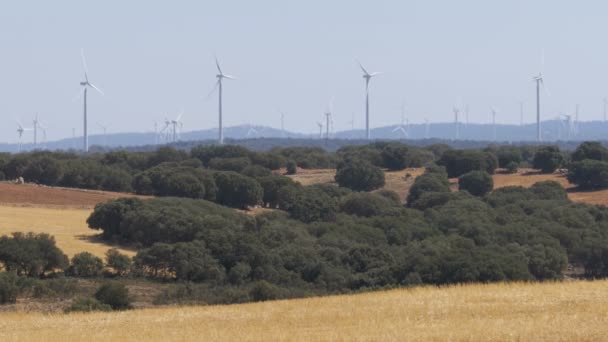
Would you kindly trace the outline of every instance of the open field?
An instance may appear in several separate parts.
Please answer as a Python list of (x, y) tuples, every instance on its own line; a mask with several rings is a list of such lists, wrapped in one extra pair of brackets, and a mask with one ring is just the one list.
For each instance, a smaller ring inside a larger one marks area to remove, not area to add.
[[(0, 206), (0, 235), (7, 235), (13, 232), (25, 232), (46, 233), (55, 237), (58, 247), (70, 257), (79, 252), (87, 251), (103, 258), (106, 251), (112, 247), (100, 241), (94, 237), (100, 233), (87, 227), (86, 220), (92, 211), (89, 209), (67, 209), (32, 207)], [(134, 255), (134, 251), (126, 250), (118, 248), (122, 252), (130, 255)]]
[(73, 341), (124, 340), (141, 341), (182, 340), (214, 341), (325, 340), (420, 340), (474, 341), (479, 340), (595, 341), (605, 339), (608, 334), (608, 281), (583, 282), (585, 281), (557, 283), (469, 285), (440, 288), (427, 287), (361, 294), (223, 306), (193, 307), (172, 307), (113, 313), (71, 314), (5, 313), (0, 321), (0, 340), (52, 340)]
[(73, 189), (65, 188), (40, 186), (32, 184), (23, 184), (19, 185), (8, 182), (0, 182), (0, 205), (33, 206), (38, 206), (52, 208), (83, 208), (91, 209), (98, 203), (117, 198), (124, 197), (138, 197), (145, 198), (147, 197), (129, 194), (92, 190)]

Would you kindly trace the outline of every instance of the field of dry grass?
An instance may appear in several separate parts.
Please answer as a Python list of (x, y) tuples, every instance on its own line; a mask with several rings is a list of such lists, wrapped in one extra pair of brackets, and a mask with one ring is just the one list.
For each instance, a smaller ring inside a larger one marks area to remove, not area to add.
[(414, 340), (418, 341), (439, 340), (464, 341), (488, 340), (539, 341), (592, 341), (605, 340), (608, 335), (608, 281), (582, 282), (470, 285), (440, 288), (428, 287), (351, 295), (222, 306), (194, 307), (172, 307), (113, 313), (71, 314), (5, 313), (0, 321), (0, 340), (104, 341), (119, 340), (148, 341), (185, 340), (210, 341), (341, 340), (392, 341)]
[[(46, 233), (55, 237), (58, 247), (70, 257), (79, 252), (87, 251), (103, 258), (106, 251), (112, 247), (99, 241), (94, 236), (100, 233), (88, 228), (86, 221), (92, 210), (88, 209), (74, 209), (68, 208), (64, 209), (54, 208), (32, 207), (4, 206), (0, 206), (0, 235), (7, 235), (13, 232), (25, 232)], [(133, 251), (118, 248), (125, 254), (134, 255)]]

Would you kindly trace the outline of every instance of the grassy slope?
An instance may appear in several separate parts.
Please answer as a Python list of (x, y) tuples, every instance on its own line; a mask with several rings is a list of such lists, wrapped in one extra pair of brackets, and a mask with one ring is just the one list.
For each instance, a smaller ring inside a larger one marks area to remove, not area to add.
[(36, 313), (5, 313), (0, 321), (0, 340), (200, 340), (462, 340), (600, 340), (608, 336), (608, 281), (556, 283), (471, 285), (440, 288), (428, 287), (353, 295), (280, 301), (227, 306), (189, 307), (173, 307), (114, 313), (72, 314), (45, 315)]

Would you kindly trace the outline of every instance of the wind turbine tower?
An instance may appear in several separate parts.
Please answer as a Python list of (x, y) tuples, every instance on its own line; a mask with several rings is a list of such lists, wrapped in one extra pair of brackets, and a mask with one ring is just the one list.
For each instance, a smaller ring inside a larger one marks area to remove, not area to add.
[(541, 114), (540, 95), (540, 91), (541, 85), (549, 97), (549, 93), (547, 89), (544, 84), (543, 75), (542, 76), (544, 65), (544, 50), (541, 54), (541, 62), (540, 71), (538, 75), (532, 78), (536, 84), (536, 89), (537, 111), (536, 119), (537, 121), (537, 142), (542, 142), (541, 125)]
[(455, 128), (455, 138), (457, 141), (460, 137), (459, 124), (459, 114), (460, 110), (456, 107), (453, 107)]
[(493, 107), (491, 108), (492, 116), (493, 134), (493, 140), (495, 143), (497, 139), (496, 120), (496, 116), (497, 112), (495, 108)]
[(233, 80), (236, 78), (234, 77), (223, 73), (220, 64), (217, 58), (215, 58), (216, 65), (218, 72), (216, 76), (218, 80), (217, 79), (216, 87), (218, 90), (219, 99), (218, 100), (219, 127), (219, 133), (218, 142), (220, 145), (224, 143), (223, 120), (223, 79), (229, 79)]
[(100, 89), (89, 81), (88, 76), (88, 69), (84, 53), (84, 50), (81, 49), (81, 53), (82, 61), (84, 69), (84, 74), (85, 80), (79, 83), (83, 88), (82, 92), (84, 101), (83, 100), (84, 105), (83, 112), (84, 116), (83, 121), (84, 130), (83, 128), (83, 149), (86, 154), (89, 149), (88, 137), (87, 110), (87, 93), (89, 87), (97, 91), (103, 96), (104, 94)]
[(365, 102), (366, 122), (366, 140), (370, 140), (371, 136), (370, 135), (370, 126), (369, 121), (370, 117), (369, 112), (369, 85), (372, 78), (382, 73), (380, 72), (374, 72), (370, 73), (365, 69), (361, 63), (358, 64), (363, 72), (363, 77), (365, 80), (365, 88), (366, 98)]

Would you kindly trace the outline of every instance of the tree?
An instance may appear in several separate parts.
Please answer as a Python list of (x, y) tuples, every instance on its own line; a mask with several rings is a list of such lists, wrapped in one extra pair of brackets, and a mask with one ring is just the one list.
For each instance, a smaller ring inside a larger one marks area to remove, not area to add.
[(402, 170), (410, 166), (409, 158), (409, 150), (406, 146), (399, 144), (389, 144), (383, 148), (381, 154), (384, 166), (390, 170)]
[(473, 150), (446, 150), (437, 162), (438, 165), (445, 167), (449, 178), (460, 177), (460, 176), (471, 171), (484, 171), (490, 174), (494, 174), (495, 170), (498, 166), (498, 161), (496, 157), (493, 153)]
[(233, 172), (228, 171), (226, 172), (218, 172), (213, 175), (218, 189), (217, 198), (217, 202), (223, 205), (244, 209), (248, 206), (254, 206), (262, 203), (263, 195), (263, 189), (257, 181), (249, 177)]
[(87, 222), (89, 228), (103, 231), (103, 237), (107, 239), (121, 235), (121, 224), (125, 216), (129, 212), (140, 207), (145, 203), (141, 199), (135, 198), (120, 198), (103, 203), (97, 204), (92, 214), (88, 217)]
[(258, 180), (263, 190), (263, 205), (272, 208), (276, 208), (278, 204), (279, 198), (279, 193), (280, 189), (286, 186), (293, 185), (296, 183), (288, 177), (281, 176), (275, 175), (270, 175), (272, 176), (263, 177)]
[(518, 172), (518, 164), (512, 161), (505, 165), (506, 172), (510, 174), (514, 174)]
[(415, 179), (414, 183), (410, 189), (407, 199), (407, 205), (411, 207), (424, 193), (431, 192), (443, 192), (447, 193), (450, 192), (449, 181), (439, 173), (425, 173)]
[(561, 184), (555, 181), (544, 181), (533, 184), (529, 189), (532, 194), (534, 194), (537, 199), (546, 200), (567, 200), (568, 196), (566, 191), (561, 185)]
[(126, 255), (120, 253), (116, 248), (112, 248), (106, 252), (106, 265), (114, 270), (118, 276), (124, 276), (130, 272), (132, 264), (132, 261), (130, 257)]
[(608, 161), (608, 149), (603, 146), (600, 142), (591, 142), (587, 141), (580, 144), (572, 154), (571, 159), (574, 162), (578, 162), (582, 161), (586, 159), (590, 159), (600, 161)]
[(558, 146), (544, 146), (539, 149), (535, 154), (533, 160), (533, 168), (541, 170), (542, 173), (552, 173), (561, 165), (563, 161), (563, 157)]
[(5, 271), (14, 272), (18, 275), (23, 275), (35, 277), (44, 275), (45, 272), (51, 272), (57, 270), (64, 270), (68, 265), (68, 258), (56, 245), (53, 237), (47, 234), (21, 233), (13, 233), (12, 236), (4, 236), (0, 237), (0, 263), (4, 264)]
[(590, 159), (585, 159), (585, 160), (574, 162), (570, 165), (567, 177), (569, 182), (578, 185), (581, 189), (588, 190), (594, 190), (606, 188), (608, 187), (608, 162)]
[(493, 188), (493, 181), (492, 176), (487, 173), (483, 171), (472, 171), (459, 177), (459, 189), (468, 191), (471, 194), (475, 196), (483, 196), (489, 193)]
[(288, 212), (292, 218), (308, 223), (316, 221), (329, 221), (334, 219), (337, 211), (337, 205), (336, 200), (319, 190), (311, 187), (305, 187), (287, 186), (279, 189), (279, 208)]
[(18, 280), (17, 276), (12, 272), (0, 272), (0, 304), (12, 304), (16, 303), (17, 296), (19, 292), (19, 288), (17, 284)]
[(36, 183), (48, 185), (56, 185), (61, 178), (63, 174), (62, 166), (59, 162), (52, 158), (47, 156), (32, 159), (24, 170), (23, 175), (26, 181)]
[(95, 298), (100, 302), (108, 305), (114, 310), (122, 310), (129, 309), (132, 307), (128, 289), (125, 285), (120, 283), (109, 282), (101, 285), (98, 289), (95, 294)]
[(340, 210), (348, 214), (366, 217), (376, 216), (384, 214), (392, 208), (396, 207), (395, 203), (389, 199), (374, 193), (353, 193), (343, 199), (340, 205)]
[(357, 191), (369, 191), (377, 189), (385, 185), (385, 180), (384, 172), (379, 168), (367, 162), (356, 160), (348, 161), (341, 167), (337, 171), (335, 179), (339, 186), (348, 188)]
[(101, 272), (103, 268), (103, 263), (101, 259), (88, 252), (82, 252), (73, 256), (72, 261), (71, 272), (74, 276), (83, 277), (93, 277), (98, 276)]
[(286, 165), (286, 171), (288, 175), (295, 175), (297, 172), (297, 163), (293, 160), (289, 160)]

